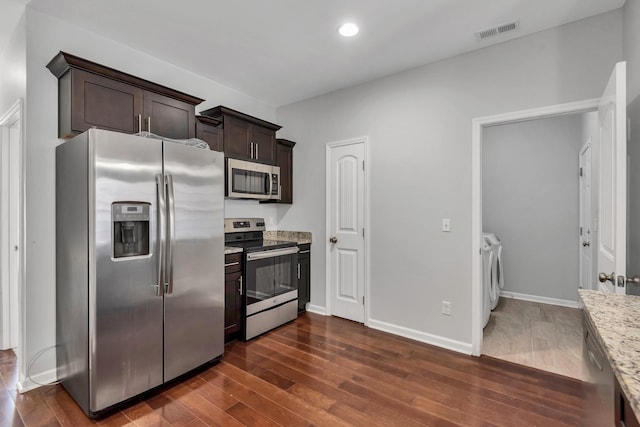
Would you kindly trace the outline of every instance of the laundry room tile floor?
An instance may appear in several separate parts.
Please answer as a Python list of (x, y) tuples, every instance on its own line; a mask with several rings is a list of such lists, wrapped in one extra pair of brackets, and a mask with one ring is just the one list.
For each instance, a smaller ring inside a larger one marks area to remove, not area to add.
[(581, 310), (577, 309), (525, 301), (501, 297), (497, 306), (491, 313), (491, 317), (484, 331), (482, 354), (578, 379), (587, 380), (588, 370), (583, 360), (582, 319)]

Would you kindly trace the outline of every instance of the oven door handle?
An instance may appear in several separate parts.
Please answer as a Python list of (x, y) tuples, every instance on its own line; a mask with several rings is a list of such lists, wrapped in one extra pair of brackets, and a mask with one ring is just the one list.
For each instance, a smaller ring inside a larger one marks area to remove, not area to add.
[(296, 245), (295, 247), (291, 247), (279, 249), (268, 250), (264, 251), (252, 252), (248, 253), (246, 256), (247, 261), (251, 261), (269, 258), (280, 256), (291, 255), (299, 252), (299, 249)]

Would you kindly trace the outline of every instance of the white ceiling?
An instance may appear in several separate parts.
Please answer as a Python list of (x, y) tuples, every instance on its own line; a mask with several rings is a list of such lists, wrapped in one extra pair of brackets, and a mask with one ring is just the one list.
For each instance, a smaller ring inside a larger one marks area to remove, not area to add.
[[(279, 106), (363, 82), (469, 51), (619, 8), (625, 0), (319, 0), (108, 0), (31, 0), (29, 6), (100, 34), (234, 88), (274, 106)], [(519, 29), (481, 42), (476, 41), (474, 31), (519, 19)], [(350, 39), (341, 38), (335, 30), (345, 20), (352, 20), (360, 26), (360, 35)], [(2, 4), (20, 4), (29, 0), (2, 0)]]

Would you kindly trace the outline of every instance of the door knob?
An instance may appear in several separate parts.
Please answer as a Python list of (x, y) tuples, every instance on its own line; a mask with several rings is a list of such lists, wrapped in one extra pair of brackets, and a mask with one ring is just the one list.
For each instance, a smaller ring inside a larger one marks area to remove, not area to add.
[(605, 275), (607, 274), (600, 272), (598, 278), (601, 283), (604, 283), (608, 281), (615, 285), (615, 275), (613, 272), (609, 275)]
[(330, 243), (335, 244), (336, 244), (338, 240), (337, 239), (336, 237), (331, 237), (329, 240)]
[(588, 247), (590, 246), (590, 242), (586, 241), (585, 240), (582, 244), (583, 247)]
[(622, 275), (617, 278), (619, 288), (620, 287), (624, 287), (626, 283), (640, 284), (640, 276), (628, 277), (622, 276)]

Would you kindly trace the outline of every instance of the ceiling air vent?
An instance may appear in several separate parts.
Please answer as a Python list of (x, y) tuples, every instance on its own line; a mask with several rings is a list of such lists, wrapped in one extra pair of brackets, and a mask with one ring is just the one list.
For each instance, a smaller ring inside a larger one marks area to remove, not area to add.
[(496, 36), (503, 33), (513, 31), (517, 29), (519, 25), (519, 21), (512, 22), (494, 26), (478, 31), (475, 33), (477, 41), (483, 40), (490, 37)]

